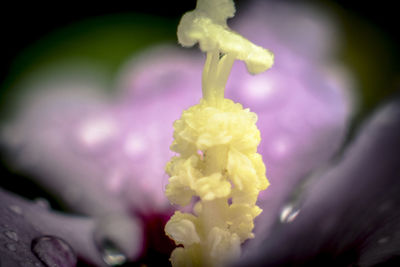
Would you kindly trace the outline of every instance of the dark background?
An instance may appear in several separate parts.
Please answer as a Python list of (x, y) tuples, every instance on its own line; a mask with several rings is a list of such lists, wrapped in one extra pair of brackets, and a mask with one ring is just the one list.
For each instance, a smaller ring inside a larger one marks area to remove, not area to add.
[[(8, 68), (15, 57), (24, 49), (53, 31), (70, 24), (87, 18), (118, 13), (129, 13), (133, 12), (137, 13), (153, 15), (174, 19), (178, 22), (181, 15), (186, 11), (193, 9), (195, 6), (195, 0), (173, 0), (169, 1), (108, 1), (105, 3), (93, 3), (82, 1), (74, 1), (56, 2), (48, 4), (38, 2), (26, 4), (19, 3), (13, 4), (2, 4), (0, 8), (1, 58), (0, 66), (1, 81), (7, 76)], [(366, 21), (370, 26), (375, 28), (383, 33), (397, 48), (400, 43), (398, 31), (398, 9), (395, 7), (396, 1), (381, 1), (327, 0), (315, 1), (303, 1), (327, 6), (337, 12), (345, 21), (350, 16)], [(244, 5), (244, 0), (235, 1), (237, 6)]]

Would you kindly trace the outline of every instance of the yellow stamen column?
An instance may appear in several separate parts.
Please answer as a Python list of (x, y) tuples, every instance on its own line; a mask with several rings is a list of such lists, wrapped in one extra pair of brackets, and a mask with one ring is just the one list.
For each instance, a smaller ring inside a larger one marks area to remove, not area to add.
[(197, 43), (207, 55), (202, 79), (203, 97), (198, 104), (184, 111), (180, 119), (174, 122), (174, 142), (170, 148), (178, 154), (167, 163), (166, 171), (170, 177), (166, 190), (166, 194), (171, 203), (183, 206), (194, 205), (191, 213), (176, 212), (166, 224), (165, 232), (179, 246), (173, 251), (170, 259), (173, 266), (221, 266), (240, 257), (240, 246), (246, 239), (253, 238), (254, 219), (262, 211), (256, 204), (259, 192), (267, 188), (269, 184), (265, 176), (265, 168), (261, 155), (257, 153), (257, 147), (260, 141), (260, 133), (256, 126), (257, 115), (228, 99), (224, 99), (224, 90), (234, 59), (244, 60), (250, 73), (259, 73), (271, 67), (274, 56), (267, 50), (253, 44), (246, 39), (229, 29), (226, 23), (227, 18), (233, 17), (235, 10), (232, 0), (198, 0), (196, 9), (184, 15), (178, 27), (178, 40), (184, 46), (191, 46)]

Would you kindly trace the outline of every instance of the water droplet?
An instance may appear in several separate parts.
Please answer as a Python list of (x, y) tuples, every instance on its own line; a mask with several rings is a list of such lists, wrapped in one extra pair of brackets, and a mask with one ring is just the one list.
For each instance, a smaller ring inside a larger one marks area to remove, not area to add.
[(76, 266), (77, 262), (77, 258), (75, 253), (69, 244), (60, 238), (53, 236), (42, 236), (33, 240), (31, 244), (31, 248), (32, 252), (36, 255), (39, 260), (47, 266), (51, 266), (68, 267)]
[(42, 208), (47, 210), (50, 209), (51, 205), (50, 207), (50, 204), (47, 199), (42, 198), (38, 198), (33, 201), (37, 204), (35, 205), (37, 205)]
[(17, 250), (17, 248), (15, 244), (8, 243), (8, 244), (5, 245), (5, 246), (8, 250), (13, 251), (13, 252)]
[(104, 262), (111, 266), (119, 266), (130, 260), (137, 259), (142, 251), (143, 245), (143, 229), (140, 222), (135, 218), (121, 214), (110, 214), (98, 220), (93, 234), (93, 238), (97, 248), (103, 257)]
[(10, 239), (16, 242), (18, 241), (18, 236), (16, 232), (8, 230), (9, 231), (5, 231), (4, 233), (6, 237), (7, 236)]
[(16, 205), (11, 205), (10, 204), (9, 209), (16, 214), (20, 215), (22, 214), (22, 210), (21, 207), (20, 207)]
[(280, 214), (280, 222), (283, 223), (290, 223), (297, 217), (300, 212), (300, 209), (296, 209), (293, 205), (289, 204), (283, 207)]
[(127, 262), (127, 257), (121, 252), (113, 242), (107, 239), (104, 239), (99, 246), (103, 259), (109, 266), (118, 266), (122, 265)]

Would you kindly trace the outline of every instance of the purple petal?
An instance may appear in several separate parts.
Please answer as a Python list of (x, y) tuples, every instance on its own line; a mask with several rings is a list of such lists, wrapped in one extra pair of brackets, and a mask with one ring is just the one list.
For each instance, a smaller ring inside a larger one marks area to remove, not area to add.
[(242, 266), (290, 266), (295, 265), (342, 266), (356, 264), (363, 266), (374, 266), (379, 263), (388, 262), (400, 253), (399, 244), (400, 244), (399, 225), (400, 214), (397, 207), (400, 203), (400, 185), (398, 177), (400, 170), (400, 157), (398, 149), (400, 145), (400, 101), (388, 104), (378, 112), (361, 128), (357, 137), (341, 158), (339, 162), (319, 177), (318, 181), (306, 191), (305, 200), (295, 220), (288, 224), (276, 225), (270, 235), (260, 244), (261, 250), (252, 250), (243, 261)]
[[(93, 220), (88, 218), (67, 216), (50, 212), (42, 207), (0, 189), (0, 207), (1, 211), (0, 224), (1, 233), (0, 240), (1, 245), (0, 250), (2, 266), (43, 266), (41, 263), (45, 257), (53, 257), (52, 261), (61, 261), (68, 266), (74, 266), (76, 261), (75, 253), (84, 260), (99, 266), (104, 266), (100, 256), (94, 244), (92, 236), (95, 224)], [(51, 253), (50, 250), (54, 248), (50, 243), (47, 248), (41, 247), (40, 250), (42, 257), (37, 258), (31, 249), (32, 243), (37, 238), (43, 236), (53, 236), (63, 240), (64, 248), (64, 253)], [(72, 247), (74, 251), (70, 251)]]
[(232, 21), (232, 28), (240, 33), (253, 42), (266, 48), (271, 49), (277, 57), (281, 57), (281, 52), (285, 50), (307, 60), (323, 60), (332, 56), (336, 52), (337, 44), (341, 42), (334, 16), (327, 11), (312, 5), (301, 2), (273, 1), (264, 1), (256, 0), (247, 5), (247, 9), (242, 9)]

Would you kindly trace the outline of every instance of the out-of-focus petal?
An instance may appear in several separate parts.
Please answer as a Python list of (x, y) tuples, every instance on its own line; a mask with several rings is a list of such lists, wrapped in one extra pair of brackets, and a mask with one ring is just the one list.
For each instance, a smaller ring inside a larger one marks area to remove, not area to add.
[(171, 46), (167, 45), (163, 45), (149, 49), (127, 61), (121, 69), (117, 82), (117, 91), (119, 94), (120, 103), (128, 102), (127, 104), (143, 102), (165, 97), (172, 96), (170, 100), (177, 96), (185, 95), (185, 99), (179, 99), (179, 101), (172, 102), (171, 106), (178, 105), (177, 108), (193, 105), (199, 101), (201, 97), (201, 72), (203, 68), (205, 57), (198, 51), (189, 51)]
[[(37, 182), (67, 206), (69, 210), (96, 218), (96, 233), (104, 239), (112, 240), (124, 254), (128, 258), (133, 259), (139, 256), (142, 250), (143, 232), (139, 221), (131, 217), (131, 208), (118, 193), (122, 186), (118, 184), (118, 179), (115, 166), (109, 167), (111, 163), (104, 160), (114, 148), (121, 135), (122, 128), (112, 112), (110, 106), (101, 90), (91, 85), (71, 79), (68, 83), (43, 85), (39, 91), (35, 91), (35, 95), (25, 102), (25, 108), (19, 115), (19, 120), (4, 127), (2, 134), (3, 142), (10, 150), (8, 155), (14, 159), (14, 164), (24, 171), (30, 173)], [(117, 223), (105, 223), (111, 217), (115, 219)], [(129, 224), (133, 227), (120, 227)], [(122, 228), (124, 233), (119, 235)], [(107, 230), (112, 227), (114, 231)]]
[[(52, 84), (51, 90), (36, 91), (32, 98), (25, 102), (25, 108), (21, 111), (17, 120), (4, 127), (2, 132), (3, 142), (10, 150), (10, 155), (16, 165), (32, 174), (38, 182), (65, 201), (65, 204), (75, 211), (95, 216), (100, 216), (110, 212), (124, 211), (124, 204), (116, 197), (106, 193), (103, 185), (105, 181), (101, 179), (104, 172), (96, 163), (97, 155), (92, 153), (89, 158), (91, 150), (99, 149), (100, 144), (111, 142), (117, 130), (108, 131), (108, 137), (106, 127), (116, 127), (110, 116), (105, 98), (97, 88), (88, 87), (80, 83), (70, 82), (70, 84)], [(107, 197), (109, 201), (101, 201)]]
[[(0, 189), (0, 207), (1, 211), (0, 224), (1, 233), (0, 240), (1, 245), (0, 250), (2, 266), (48, 266), (43, 264), (43, 261), (49, 263), (56, 263), (60, 266), (75, 266), (78, 256), (86, 261), (99, 266), (104, 266), (101, 257), (93, 241), (93, 232), (95, 225), (94, 220), (86, 217), (67, 216), (53, 212), (19, 197)], [(49, 241), (46, 245), (40, 245), (40, 238), (46, 238), (55, 241), (53, 247)]]
[(348, 266), (356, 263), (362, 266), (374, 266), (379, 263), (395, 260), (394, 256), (400, 253), (399, 247), (400, 239), (398, 228), (400, 217), (398, 207), (400, 203), (400, 184), (398, 176), (400, 172), (400, 157), (398, 149), (400, 145), (400, 101), (397, 100), (383, 107), (361, 128), (357, 137), (337, 163), (319, 177), (318, 181), (306, 191), (305, 200), (296, 218), (290, 222), (275, 226), (274, 231), (259, 245), (260, 249), (251, 251), (242, 262), (242, 266), (300, 266), (313, 264), (317, 266)]
[(319, 61), (333, 56), (340, 42), (340, 38), (334, 16), (327, 11), (320, 8), (314, 5), (310, 5), (303, 2), (296, 2), (271, 0), (265, 1), (257, 0), (243, 6), (245, 7), (232, 21), (232, 28), (240, 33), (253, 42), (269, 49), (278, 57), (283, 50), (287, 50), (296, 55), (307, 60), (314, 60)]

